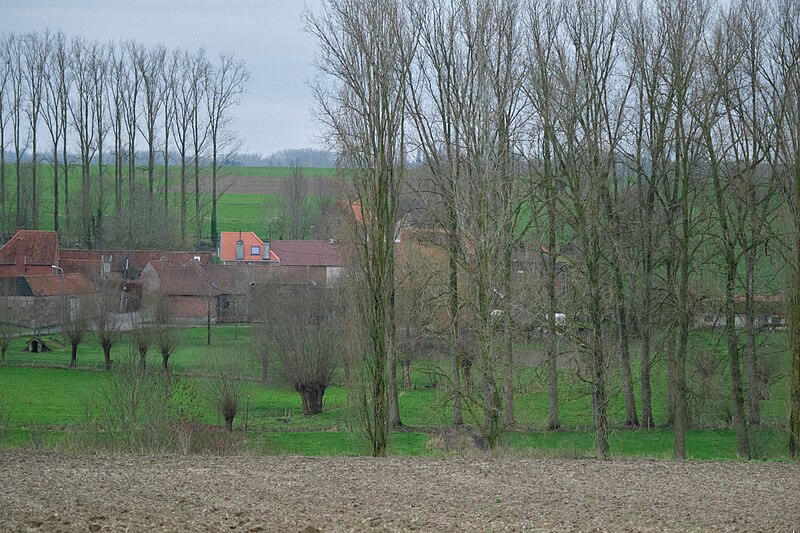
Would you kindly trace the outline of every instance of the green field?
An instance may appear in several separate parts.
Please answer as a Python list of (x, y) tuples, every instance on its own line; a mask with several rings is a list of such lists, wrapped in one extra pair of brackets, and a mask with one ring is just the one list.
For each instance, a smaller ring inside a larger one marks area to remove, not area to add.
[[(253, 231), (262, 236), (270, 232), (269, 221), (278, 216), (279, 196), (274, 194), (238, 194), (221, 191), (217, 206), (219, 231)], [(53, 206), (54, 202), (53, 169), (50, 164), (41, 164), (38, 176), (40, 187), (40, 206), (39, 229), (54, 230)], [(219, 177), (261, 177), (267, 180), (275, 180), (291, 176), (294, 169), (287, 167), (222, 167), (219, 172)], [(79, 208), (81, 193), (81, 169), (73, 165), (69, 169), (69, 194), (74, 218)], [(169, 175), (170, 201), (173, 219), (177, 219), (180, 196), (176, 189), (179, 185), (179, 167), (171, 166)], [(210, 242), (211, 193), (201, 193), (202, 237), (205, 242)], [(113, 167), (105, 167), (105, 212), (112, 215), (114, 199)], [(59, 167), (59, 219), (62, 232), (65, 227), (66, 215), (64, 196), (63, 167)], [(16, 192), (15, 170), (13, 164), (5, 163), (7, 193), (8, 199), (14, 199)], [(303, 175), (310, 178), (336, 178), (336, 170), (328, 168), (303, 168)], [(154, 189), (158, 191), (156, 203), (163, 206), (163, 165), (155, 168)], [(194, 230), (195, 206), (193, 193), (189, 192), (187, 207), (189, 234), (192, 235)], [(141, 190), (146, 190), (148, 186), (145, 170), (138, 168), (136, 183)], [(92, 176), (92, 194), (97, 197), (99, 167), (93, 166), (91, 170)], [(25, 183), (29, 183), (31, 172), (30, 164), (21, 167), (21, 178)], [(127, 202), (128, 184), (127, 174), (123, 176), (123, 195)], [(209, 169), (201, 169), (202, 179), (208, 179)], [(317, 204), (318, 199), (311, 197), (309, 201), (312, 207)], [(189, 175), (189, 190), (193, 189), (193, 176)]]
[[(246, 381), (240, 409), (234, 424), (237, 434), (246, 436), (246, 448), (253, 453), (283, 453), (317, 455), (358, 455), (368, 453), (368, 445), (358, 432), (341, 374), (326, 392), (324, 413), (311, 417), (303, 416), (298, 395), (281, 381), (275, 368), (270, 370), (270, 379), (265, 383), (258, 380), (259, 368), (251, 349), (248, 327), (214, 326), (212, 347), (205, 345), (205, 328), (181, 329), (181, 341), (170, 361), (189, 413), (201, 425), (218, 428), (223, 422), (207, 395), (206, 381), (220, 358), (234, 364)], [(0, 443), (4, 446), (61, 446), (74, 440), (74, 435), (86, 431), (100, 392), (115, 376), (102, 370), (103, 355), (97, 343), (90, 335), (78, 350), (78, 369), (68, 369), (69, 351), (56, 337), (45, 337), (53, 352), (33, 355), (22, 351), (25, 338), (16, 338), (7, 355), (7, 366), (0, 369)], [(517, 430), (505, 433), (497, 454), (593, 457), (594, 446), (588, 385), (567, 369), (560, 373), (560, 406), (563, 431), (545, 432), (547, 409), (546, 374), (543, 369), (521, 366), (518, 371), (516, 404)], [(412, 368), (413, 390), (400, 389), (400, 413), (407, 430), (393, 433), (390, 454), (414, 455), (442, 453), (428, 447), (428, 435), (450, 424), (450, 406), (436, 376), (443, 362), (419, 361)], [(611, 382), (610, 414), (612, 427), (610, 437), (612, 455), (658, 458), (672, 457), (672, 432), (667, 428), (634, 430), (624, 429), (624, 407), (620, 382)], [(764, 459), (786, 459), (786, 433), (781, 429), (787, 413), (787, 378), (778, 376), (770, 387), (770, 399), (763, 403), (764, 426), (752, 432), (755, 456)], [(718, 423), (690, 431), (687, 438), (688, 456), (693, 459), (736, 459), (735, 433), (722, 420), (708, 419)], [(656, 421), (664, 421), (665, 369), (658, 363), (653, 376)], [(717, 348), (716, 335), (700, 332), (693, 337), (695, 351)], [(762, 338), (783, 358), (787, 341), (784, 333), (771, 333)], [(112, 359), (121, 362), (132, 349), (125, 337), (113, 348)], [(151, 368), (160, 368), (160, 357), (152, 349), (148, 363)], [(467, 414), (468, 422), (477, 422)]]

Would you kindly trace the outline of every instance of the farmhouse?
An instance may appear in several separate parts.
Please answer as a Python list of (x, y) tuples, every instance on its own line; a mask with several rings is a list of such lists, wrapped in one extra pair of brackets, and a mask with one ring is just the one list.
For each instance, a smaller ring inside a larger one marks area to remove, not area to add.
[(52, 231), (18, 230), (0, 249), (0, 277), (9, 277), (35, 275), (51, 275), (53, 271), (52, 265), (59, 265), (59, 247), (57, 234)]
[(253, 232), (240, 232), (221, 232), (220, 237), (218, 251), (218, 256), (223, 265), (240, 264), (256, 265), (279, 259), (272, 253), (269, 240), (262, 240)]
[[(290, 283), (307, 283), (318, 286), (332, 286), (345, 270), (348, 248), (331, 240), (262, 240), (254, 232), (221, 232), (218, 253), (222, 266), (268, 267), (272, 269), (272, 281), (280, 281)], [(216, 269), (220, 276), (224, 269)], [(247, 270), (239, 270), (241, 274)]]
[(81, 310), (87, 306), (96, 293), (96, 289), (86, 277), (80, 274), (67, 274), (63, 276), (55, 275), (5, 277), (0, 278), (0, 314), (2, 320), (28, 326), (33, 329), (52, 326), (62, 322), (64, 318), (75, 318)]
[(154, 294), (159, 294), (165, 297), (172, 317), (179, 322), (190, 323), (201, 323), (207, 320), (216, 323), (219, 316), (219, 310), (222, 291), (205, 271), (199, 262), (193, 261), (185, 265), (174, 265), (167, 261), (150, 261), (142, 272), (138, 280), (145, 297)]

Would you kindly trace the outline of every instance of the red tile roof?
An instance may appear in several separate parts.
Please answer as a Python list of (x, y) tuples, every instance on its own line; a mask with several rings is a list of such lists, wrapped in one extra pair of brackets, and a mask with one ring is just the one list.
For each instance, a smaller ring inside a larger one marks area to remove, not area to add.
[(123, 271), (125, 267), (125, 260), (130, 259), (129, 267), (140, 271), (151, 261), (165, 260), (175, 265), (187, 265), (198, 257), (201, 264), (207, 264), (211, 262), (211, 252), (173, 251), (120, 250), (90, 250), (64, 249), (59, 252), (62, 259), (77, 260), (109, 260), (113, 262), (112, 271)]
[(252, 265), (240, 263), (221, 265), (203, 265), (202, 268), (214, 282), (223, 294), (246, 294), (252, 284), (259, 283), (267, 283), (279, 278), (279, 270), (274, 263), (263, 262)]
[(346, 262), (345, 252), (343, 246), (323, 240), (278, 240), (271, 243), (271, 249), (279, 260), (281, 266), (327, 266), (338, 267), (345, 266)]
[(215, 284), (201, 266), (196, 263), (181, 266), (161, 265), (158, 271), (160, 279), (159, 292), (166, 295), (185, 296), (217, 296), (221, 294), (219, 287)]
[[(221, 232), (220, 236), (219, 253), (219, 258), (223, 261), (230, 262), (237, 261), (236, 252), (236, 247), (237, 241), (241, 239), (244, 245), (244, 253), (242, 261), (263, 261), (263, 241), (253, 232), (236, 232)], [(254, 247), (258, 247), (258, 253), (252, 254), (251, 252)], [(277, 259), (271, 250), (270, 256), (272, 260)]]
[(13, 265), (18, 258), (29, 265), (40, 265), (45, 266), (58, 264), (59, 254), (58, 236), (56, 232), (50, 231), (26, 230), (18, 230), (0, 249), (0, 265)]
[[(28, 276), (26, 279), (32, 290), (34, 296), (57, 296), (62, 294), (62, 279), (60, 275), (52, 275), (50, 276)], [(84, 275), (76, 274), (66, 274), (63, 278), (63, 295), (90, 294), (96, 292), (95, 288)]]

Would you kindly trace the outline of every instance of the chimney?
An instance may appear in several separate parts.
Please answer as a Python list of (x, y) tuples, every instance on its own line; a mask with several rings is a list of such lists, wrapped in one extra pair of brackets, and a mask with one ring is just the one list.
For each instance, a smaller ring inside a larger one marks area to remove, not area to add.
[(263, 242), (263, 260), (268, 262), (271, 258), (270, 251), (270, 240), (266, 238)]
[(22, 238), (18, 238), (14, 248), (15, 252), (15, 269), (18, 273), (22, 274), (26, 273), (27, 269), (27, 244)]

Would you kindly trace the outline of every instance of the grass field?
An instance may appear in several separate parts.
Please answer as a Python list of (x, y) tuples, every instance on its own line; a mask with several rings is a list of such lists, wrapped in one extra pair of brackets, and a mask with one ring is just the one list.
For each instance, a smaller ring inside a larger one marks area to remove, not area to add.
[[(270, 230), (268, 221), (277, 216), (278, 196), (274, 194), (238, 194), (221, 191), (218, 201), (218, 227), (220, 231), (255, 231), (260, 235), (266, 235)], [(42, 164), (38, 176), (40, 184), (40, 206), (39, 229), (50, 230), (54, 228), (53, 208), (54, 196), (52, 165)], [(293, 169), (286, 167), (222, 167), (219, 172), (220, 178), (231, 177), (255, 177), (273, 181), (291, 176)], [(81, 185), (81, 169), (73, 165), (69, 167), (69, 186), (70, 202), (76, 212), (80, 203)], [(201, 192), (201, 212), (203, 216), (202, 235), (204, 240), (210, 241), (210, 213), (211, 194)], [(107, 167), (105, 178), (106, 212), (110, 214), (113, 210), (113, 167)], [(179, 186), (179, 168), (173, 165), (170, 169), (170, 200), (172, 207), (178, 207), (180, 196), (174, 189)], [(308, 178), (336, 178), (336, 170), (328, 168), (303, 168), (303, 174)], [(15, 170), (13, 164), (5, 163), (7, 193), (9, 198), (14, 198), (16, 191)], [(59, 167), (60, 225), (64, 229), (66, 213), (64, 198), (63, 167)], [(190, 195), (187, 214), (192, 229), (195, 215), (193, 188), (193, 177), (190, 177)], [(163, 194), (163, 167), (156, 167), (154, 187), (160, 198)], [(145, 169), (138, 169), (137, 184), (143, 191), (148, 187)], [(31, 173), (30, 165), (24, 165), (21, 170), (22, 179), (27, 184)], [(93, 190), (96, 195), (98, 169), (95, 165), (92, 169)], [(123, 178), (123, 194), (127, 195), (128, 189), (127, 174)], [(210, 180), (208, 169), (202, 169), (202, 180)], [(315, 204), (316, 200), (312, 198), (310, 203)]]
[[(313, 417), (303, 416), (298, 395), (280, 380), (273, 368), (269, 382), (257, 381), (259, 366), (251, 352), (248, 327), (215, 326), (211, 348), (205, 345), (205, 328), (182, 329), (181, 343), (170, 360), (179, 383), (191, 392), (190, 412), (200, 422), (209, 426), (221, 426), (220, 416), (206, 396), (205, 377), (213, 372), (215, 357), (233, 361), (247, 380), (234, 428), (247, 436), (247, 448), (254, 453), (285, 453), (309, 455), (356, 455), (368, 453), (368, 445), (355, 429), (356, 425), (340, 375), (326, 392), (324, 413)], [(7, 355), (8, 366), (0, 369), (0, 442), (5, 446), (57, 446), (66, 435), (85, 430), (92, 403), (113, 375), (102, 370), (103, 353), (91, 335), (78, 349), (78, 370), (67, 369), (69, 350), (55, 337), (45, 338), (54, 351), (42, 355), (22, 352), (24, 338), (16, 338)], [(507, 433), (501, 443), (501, 453), (552, 456), (592, 456), (594, 446), (588, 385), (568, 369), (560, 373), (560, 411), (564, 431), (544, 431), (547, 413), (546, 373), (540, 368), (522, 366), (518, 371), (516, 406), (518, 429)], [(408, 430), (392, 434), (391, 454), (422, 455), (442, 453), (428, 447), (428, 433), (450, 424), (450, 404), (435, 378), (440, 362), (420, 361), (412, 369), (413, 390), (399, 390), (401, 415)], [(672, 456), (672, 432), (668, 429), (632, 430), (624, 429), (624, 407), (620, 382), (610, 382), (610, 413), (612, 428), (610, 436), (612, 455), (662, 458)], [(784, 376), (773, 381), (769, 400), (763, 403), (765, 427), (752, 432), (756, 458), (786, 459), (786, 435), (780, 428), (787, 414), (787, 384)], [(736, 446), (734, 432), (720, 419), (715, 427), (691, 430), (687, 438), (688, 456), (693, 459), (734, 459)], [(658, 364), (653, 375), (654, 409), (657, 421), (665, 420), (664, 367)], [(716, 337), (707, 332), (694, 335), (695, 350), (716, 347)], [(773, 332), (767, 339), (778, 353), (785, 353), (786, 334)], [(112, 358), (119, 362), (132, 349), (124, 337), (113, 349)], [(152, 353), (148, 365), (158, 369), (161, 357)], [(469, 423), (477, 420), (467, 414)]]

